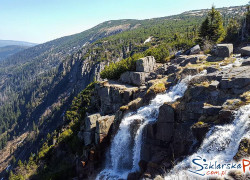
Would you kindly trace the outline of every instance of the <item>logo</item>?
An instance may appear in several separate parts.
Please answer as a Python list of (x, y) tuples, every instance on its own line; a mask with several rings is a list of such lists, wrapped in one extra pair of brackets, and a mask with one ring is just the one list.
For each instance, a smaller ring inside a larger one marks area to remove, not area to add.
[(240, 170), (245, 173), (247, 169), (250, 171), (250, 160), (243, 159), (241, 162), (235, 163), (229, 162), (231, 163), (223, 163), (216, 161), (218, 160), (212, 161), (208, 161), (207, 159), (200, 157), (202, 156), (198, 156), (192, 160), (191, 165), (192, 168), (187, 170), (189, 171), (189, 172), (196, 175), (197, 176), (225, 176), (229, 170)]

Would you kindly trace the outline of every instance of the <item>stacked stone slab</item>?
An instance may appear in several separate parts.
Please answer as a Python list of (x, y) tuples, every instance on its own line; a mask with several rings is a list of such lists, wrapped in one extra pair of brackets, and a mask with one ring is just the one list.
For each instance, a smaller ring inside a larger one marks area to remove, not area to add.
[(108, 135), (108, 130), (109, 132), (110, 127), (114, 120), (114, 114), (113, 116), (105, 115), (107, 116), (102, 116), (98, 113), (95, 113), (97, 114), (87, 115), (84, 121), (85, 122), (83, 126), (81, 126), (81, 130), (78, 134), (78, 137), (84, 141), (84, 145), (86, 146), (92, 144), (97, 144), (101, 143), (104, 138)]
[(143, 58), (142, 58), (136, 61), (136, 72), (126, 72), (121, 75), (120, 80), (123, 83), (130, 84), (138, 86), (140, 86), (144, 84), (146, 79), (153, 70), (154, 70), (156, 62), (153, 56), (148, 56)]
[(154, 70), (155, 64), (155, 58), (152, 56), (148, 56), (143, 58), (142, 58), (136, 61), (136, 72), (152, 72)]

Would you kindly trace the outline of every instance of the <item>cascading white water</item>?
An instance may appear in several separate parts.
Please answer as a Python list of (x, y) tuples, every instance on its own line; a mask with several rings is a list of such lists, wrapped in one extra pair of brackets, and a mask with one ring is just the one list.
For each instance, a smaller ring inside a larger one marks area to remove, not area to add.
[[(135, 112), (127, 114), (122, 120), (120, 124), (118, 133), (115, 136), (112, 142), (110, 150), (108, 156), (108, 161), (104, 170), (100, 172), (96, 179), (108, 180), (123, 179), (127, 178), (128, 173), (138, 170), (138, 165), (140, 158), (141, 149), (142, 141), (142, 133), (144, 128), (148, 123), (156, 121), (159, 113), (159, 108), (166, 102), (174, 102), (178, 98), (183, 96), (186, 89), (188, 83), (192, 77), (188, 76), (177, 84), (164, 94), (157, 95), (150, 103), (149, 105), (142, 107)], [(198, 75), (202, 75), (207, 72), (205, 71)]]
[(233, 161), (233, 157), (237, 152), (241, 139), (246, 138), (244, 137), (250, 138), (250, 104), (240, 108), (235, 114), (234, 121), (230, 124), (221, 126), (221, 125), (216, 126), (209, 131), (206, 136), (201, 146), (198, 151), (181, 162), (174, 167), (169, 174), (164, 178), (167, 180), (191, 179), (195, 179), (194, 175), (187, 171), (188, 168), (190, 168), (191, 161), (198, 156), (202, 157), (208, 161), (217, 161), (223, 163), (228, 163)]

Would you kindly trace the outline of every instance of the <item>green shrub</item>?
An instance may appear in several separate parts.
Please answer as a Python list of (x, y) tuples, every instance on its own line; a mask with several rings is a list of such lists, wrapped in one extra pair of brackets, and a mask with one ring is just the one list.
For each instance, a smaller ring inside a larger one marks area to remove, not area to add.
[(169, 51), (166, 46), (167, 45), (159, 45), (161, 46), (151, 48), (145, 51), (145, 56), (154, 56), (154, 57), (156, 60), (156, 62), (162, 62), (162, 63), (166, 62), (166, 58), (169, 57)]
[(74, 132), (70, 129), (68, 129), (64, 131), (60, 134), (58, 141), (61, 142), (61, 141), (65, 141), (70, 138), (70, 137), (73, 133)]
[[(38, 155), (39, 159), (40, 159), (44, 158), (49, 151), (53, 146), (48, 146), (48, 144), (49, 143), (45, 142), (42, 147), (38, 153)], [(19, 166), (20, 168), (20, 165)]]
[(136, 54), (135, 54), (131, 57), (127, 58), (115, 63), (111, 63), (107, 66), (104, 69), (101, 73), (101, 78), (106, 79), (104, 78), (111, 79), (119, 79), (120, 75), (125, 72), (128, 71), (134, 71), (136, 67), (136, 60), (140, 59), (144, 55), (140, 53), (138, 53)]

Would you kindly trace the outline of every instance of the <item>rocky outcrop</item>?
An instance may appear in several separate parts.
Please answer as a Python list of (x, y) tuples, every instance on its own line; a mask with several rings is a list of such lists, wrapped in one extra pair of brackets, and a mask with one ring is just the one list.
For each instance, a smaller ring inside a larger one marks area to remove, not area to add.
[(99, 118), (98, 119), (96, 122), (95, 139), (95, 144), (100, 144), (103, 140), (108, 135), (109, 131), (109, 130), (111, 126), (114, 121), (115, 116), (113, 115), (111, 116), (103, 116)]
[(232, 93), (234, 93), (239, 94), (244, 92), (246, 88), (248, 88), (250, 84), (250, 75), (249, 66), (242, 66), (238, 67), (235, 67), (231, 69), (223, 71), (222, 72), (222, 79), (220, 82), (220, 88), (223, 89), (228, 89), (232, 91)]
[(234, 157), (234, 160), (238, 161), (242, 159), (243, 158), (249, 158), (250, 154), (250, 139), (246, 138), (245, 138), (243, 139), (242, 139), (239, 145), (238, 151)]
[(122, 83), (129, 84), (137, 86), (141, 86), (145, 84), (146, 80), (153, 78), (156, 78), (156, 74), (153, 73), (155, 66), (156, 63), (154, 57), (152, 56), (147, 56), (136, 61), (136, 72), (126, 72), (121, 75), (119, 81)]
[(131, 84), (136, 86), (140, 86), (145, 84), (146, 80), (146, 79), (149, 75), (149, 73), (141, 72), (126, 72), (122, 74), (120, 78), (120, 82), (128, 84)]
[(136, 71), (139, 72), (152, 72), (154, 69), (156, 61), (155, 60), (153, 56), (149, 56), (142, 58), (136, 61)]
[(108, 134), (110, 128), (114, 120), (114, 115), (112, 116), (102, 116), (98, 113), (90, 115), (89, 116), (88, 114), (84, 120), (84, 124), (82, 125), (80, 129), (81, 129), (78, 133), (78, 138), (82, 140), (83, 141), (85, 146), (91, 145), (92, 144), (96, 144), (96, 145), (100, 144), (103, 140)]
[(182, 55), (177, 58), (170, 61), (172, 62), (170, 63), (179, 65), (182, 67), (183, 67), (190, 63), (191, 64), (197, 64), (198, 61), (203, 59), (207, 57), (204, 55), (192, 55), (188, 56), (186, 55)]
[(201, 50), (201, 49), (199, 45), (195, 45), (195, 46), (189, 49), (185, 54), (188, 55), (199, 54)]
[(241, 55), (244, 56), (250, 56), (250, 46), (247, 46), (240, 49), (240, 51)]
[(212, 51), (212, 53), (214, 56), (221, 57), (230, 57), (233, 52), (233, 44), (217, 44)]
[[(205, 55), (192, 55), (188, 56), (181, 56), (168, 63), (155, 67), (153, 72), (147, 72), (149, 62), (146, 57), (146, 64), (142, 59), (139, 67), (143, 66), (143, 72), (125, 72), (121, 77), (119, 82), (106, 81), (98, 84), (95, 91), (96, 95), (96, 106), (99, 107), (100, 115), (93, 114), (86, 124), (90, 127), (94, 128), (94, 135), (91, 139), (94, 144), (102, 143), (105, 138), (111, 133), (108, 139), (113, 138), (119, 128), (119, 124), (126, 113), (133, 112), (150, 101), (157, 93), (165, 92), (170, 85), (176, 84), (179, 79), (190, 75), (194, 75), (207, 68), (207, 74), (203, 76), (196, 76), (190, 82), (184, 96), (173, 103), (163, 104), (159, 109), (159, 115), (156, 122), (147, 124), (143, 130), (143, 137), (141, 153), (141, 159), (139, 163), (140, 171), (136, 172), (132, 172), (128, 175), (128, 179), (136, 179), (145, 178), (152, 179), (158, 175), (163, 175), (165, 171), (172, 168), (174, 163), (176, 163), (200, 146), (210, 128), (217, 124), (223, 124), (230, 123), (233, 118), (233, 112), (243, 104), (241, 97), (242, 93), (250, 89), (249, 78), (249, 66), (247, 59), (242, 65), (230, 65), (226, 66), (221, 64), (232, 57), (222, 61), (221, 58), (211, 57), (223, 62), (216, 62), (210, 63)], [(135, 120), (131, 124), (129, 130), (132, 135), (136, 128), (137, 130), (142, 120)], [(230, 47), (226, 46), (227, 50), (230, 55)], [(237, 157), (245, 153), (239, 152)], [(138, 74), (138, 84), (135, 79)], [(128, 85), (123, 84), (132, 84), (137, 86)], [(110, 116), (110, 114), (115, 114), (115, 116)], [(87, 133), (86, 135), (87, 139), (89, 138)], [(217, 64), (212, 66), (209, 64)], [(150, 92), (154, 92), (152, 96)], [(148, 77), (141, 77), (145, 75)]]
[(193, 143), (194, 137), (191, 131), (186, 129), (190, 129), (191, 125), (187, 123), (178, 123), (176, 117), (176, 112), (172, 106), (168, 104), (165, 104), (160, 107), (159, 112), (158, 120), (153, 124), (149, 124), (145, 127), (143, 135), (144, 137), (144, 142), (142, 148), (142, 161), (145, 161), (143, 170), (141, 169), (144, 173), (144, 175), (150, 174), (152, 176), (151, 179), (155, 175), (160, 173), (159, 169), (168, 169), (172, 167), (171, 161), (173, 161), (173, 157), (177, 158), (187, 154)]
[(139, 97), (141, 91), (138, 87), (134, 87), (129, 85), (124, 85), (117, 82), (109, 81), (98, 83), (95, 88), (95, 92), (97, 99), (94, 100), (97, 101), (97, 106), (102, 114), (113, 114), (122, 106), (127, 104), (131, 101)]
[(199, 142), (200, 143), (202, 142), (207, 132), (209, 131), (210, 125), (206, 123), (200, 122), (198, 122), (194, 124), (191, 128), (193, 133), (195, 137)]

